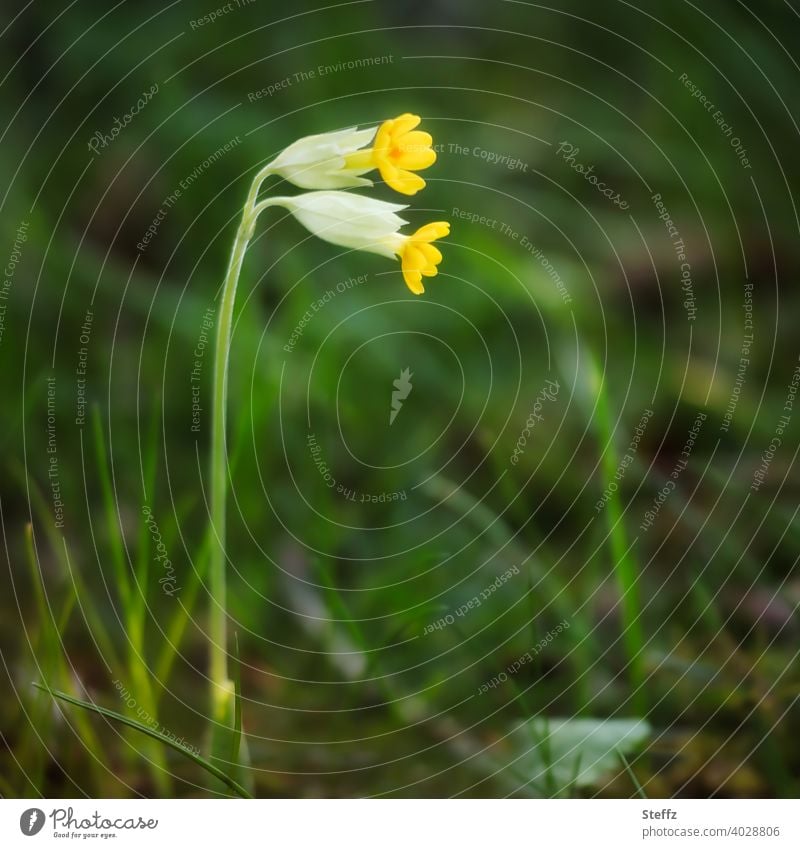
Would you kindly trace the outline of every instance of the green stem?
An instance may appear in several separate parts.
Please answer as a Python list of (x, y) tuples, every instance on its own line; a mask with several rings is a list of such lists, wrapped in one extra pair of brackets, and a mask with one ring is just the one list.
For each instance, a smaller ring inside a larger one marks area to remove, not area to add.
[(228, 676), (226, 587), (226, 530), (227, 468), (226, 433), (228, 380), (228, 368), (236, 291), (245, 253), (253, 232), (259, 210), (255, 209), (258, 192), (270, 169), (268, 165), (256, 175), (250, 189), (236, 235), (223, 286), (215, 348), (214, 370), (210, 482), (212, 541), (209, 566), (209, 583), (211, 602), (209, 622), (211, 707), (213, 721), (226, 725), (233, 714), (231, 700), (233, 685)]
[[(630, 549), (619, 488), (610, 493), (606, 509), (606, 516), (614, 571), (621, 602), (623, 641), (627, 657), (629, 678), (632, 691), (632, 703), (638, 715), (646, 715), (648, 707), (644, 653), (645, 638), (642, 626), (638, 568)], [(597, 395), (597, 416), (602, 435), (604, 451), (602, 458), (604, 478), (607, 485), (614, 481), (614, 476), (619, 466), (619, 457), (614, 440), (615, 436), (607, 397), (602, 388)]]

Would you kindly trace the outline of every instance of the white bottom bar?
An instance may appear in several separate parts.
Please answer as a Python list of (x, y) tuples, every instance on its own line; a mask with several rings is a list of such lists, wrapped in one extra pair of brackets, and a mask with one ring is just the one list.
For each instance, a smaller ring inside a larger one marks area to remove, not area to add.
[(45, 842), (164, 846), (225, 844), (225, 848), (232, 848), (231, 839), (250, 845), (394, 848), (441, 846), (509, 848), (516, 846), (631, 846), (635, 845), (728, 846), (800, 846), (800, 802), (772, 800), (680, 800), (676, 801), (610, 800), (254, 800), (57, 800), (0, 800), (0, 844), (33, 846)]

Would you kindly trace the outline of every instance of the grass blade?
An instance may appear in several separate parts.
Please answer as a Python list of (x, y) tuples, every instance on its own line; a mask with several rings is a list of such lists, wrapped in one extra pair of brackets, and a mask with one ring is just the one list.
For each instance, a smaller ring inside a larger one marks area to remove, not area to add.
[(634, 786), (639, 797), (646, 800), (648, 797), (645, 792), (623, 752), (617, 747), (615, 750), (619, 757)]
[(94, 444), (107, 528), (109, 546), (117, 580), (117, 590), (120, 594), (123, 606), (126, 611), (130, 610), (131, 591), (129, 569), (117, 508), (115, 496), (112, 485), (107, 450), (98, 407), (94, 405), (92, 411)]
[(601, 459), (602, 479), (610, 494), (605, 511), (613, 572), (620, 598), (622, 637), (626, 655), (632, 702), (637, 713), (643, 716), (647, 714), (646, 671), (644, 661), (645, 638), (642, 623), (638, 565), (631, 551), (633, 545), (628, 540), (622, 501), (618, 487), (611, 491), (611, 486), (620, 463), (620, 457), (615, 443), (616, 433), (604, 377), (600, 372), (595, 357), (587, 346), (584, 352), (585, 363), (579, 376), (586, 405), (593, 399), (595, 404), (591, 419), (602, 453)]
[(234, 730), (232, 738), (231, 763), (238, 763), (242, 734), (241, 682), (241, 672), (238, 637), (238, 633), (234, 633), (234, 660), (232, 669), (234, 685)]
[(250, 793), (236, 781), (219, 768), (214, 765), (201, 756), (194, 753), (182, 745), (147, 726), (112, 710), (97, 705), (71, 696), (42, 684), (34, 683), (35, 687), (48, 693), (53, 697), (75, 706), (91, 711), (136, 730), (149, 737), (157, 740), (178, 752), (217, 778), (230, 788), (237, 796), (244, 798), (253, 798)]

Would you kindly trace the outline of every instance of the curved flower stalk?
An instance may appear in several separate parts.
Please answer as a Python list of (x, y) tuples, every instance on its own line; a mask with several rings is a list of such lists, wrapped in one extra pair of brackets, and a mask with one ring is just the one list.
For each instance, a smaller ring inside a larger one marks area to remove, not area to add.
[[(448, 222), (429, 223), (409, 235), (399, 232), (407, 222), (397, 214), (408, 207), (337, 190), (372, 183), (362, 175), (376, 168), (389, 186), (404, 194), (413, 195), (426, 183), (412, 171), (428, 168), (436, 159), (429, 134), (415, 130), (421, 118), (406, 113), (373, 129), (351, 129), (306, 137), (295, 142), (256, 174), (246, 198), (223, 285), (215, 346), (210, 478), (210, 506), (212, 539), (209, 573), (211, 603), (209, 625), (212, 732), (210, 752), (246, 780), (239, 767), (246, 754), (246, 740), (237, 721), (236, 688), (228, 674), (226, 590), (226, 507), (228, 475), (226, 441), (228, 368), (235, 297), (244, 256), (260, 213), (269, 206), (283, 206), (315, 236), (342, 247), (376, 253), (391, 259), (399, 258), (404, 279), (411, 292), (423, 294), (422, 278), (436, 275), (442, 255), (432, 242), (449, 234)], [(277, 174), (302, 188), (321, 189), (290, 197), (275, 197), (257, 201), (261, 186), (270, 174)]]
[(419, 116), (406, 113), (396, 118), (385, 121), (380, 127), (358, 130), (354, 128), (304, 137), (290, 145), (264, 169), (264, 175), (275, 174), (302, 188), (324, 190), (373, 185), (372, 181), (362, 176), (377, 168), (382, 179), (394, 190), (405, 195), (413, 195), (426, 186), (425, 180), (413, 172), (426, 169), (435, 163), (436, 157), (430, 134), (415, 129), (422, 120)]

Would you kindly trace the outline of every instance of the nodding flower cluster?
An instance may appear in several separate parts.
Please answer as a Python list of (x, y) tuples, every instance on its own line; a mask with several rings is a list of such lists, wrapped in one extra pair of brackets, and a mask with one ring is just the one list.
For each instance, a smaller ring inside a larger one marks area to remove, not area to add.
[(430, 222), (408, 235), (399, 231), (407, 222), (397, 214), (408, 207), (341, 190), (374, 184), (363, 175), (376, 169), (389, 188), (411, 197), (427, 185), (416, 172), (430, 167), (437, 159), (429, 133), (416, 129), (422, 118), (406, 113), (372, 128), (361, 129), (352, 128), (304, 137), (291, 144), (261, 171), (256, 179), (258, 185), (269, 175), (278, 175), (293, 184), (311, 191), (291, 197), (270, 197), (253, 206), (254, 219), (267, 206), (282, 206), (314, 235), (339, 246), (376, 253), (391, 259), (398, 256), (406, 285), (416, 295), (424, 293), (422, 278), (436, 276), (442, 255), (433, 242), (448, 235), (451, 227), (447, 222)]

